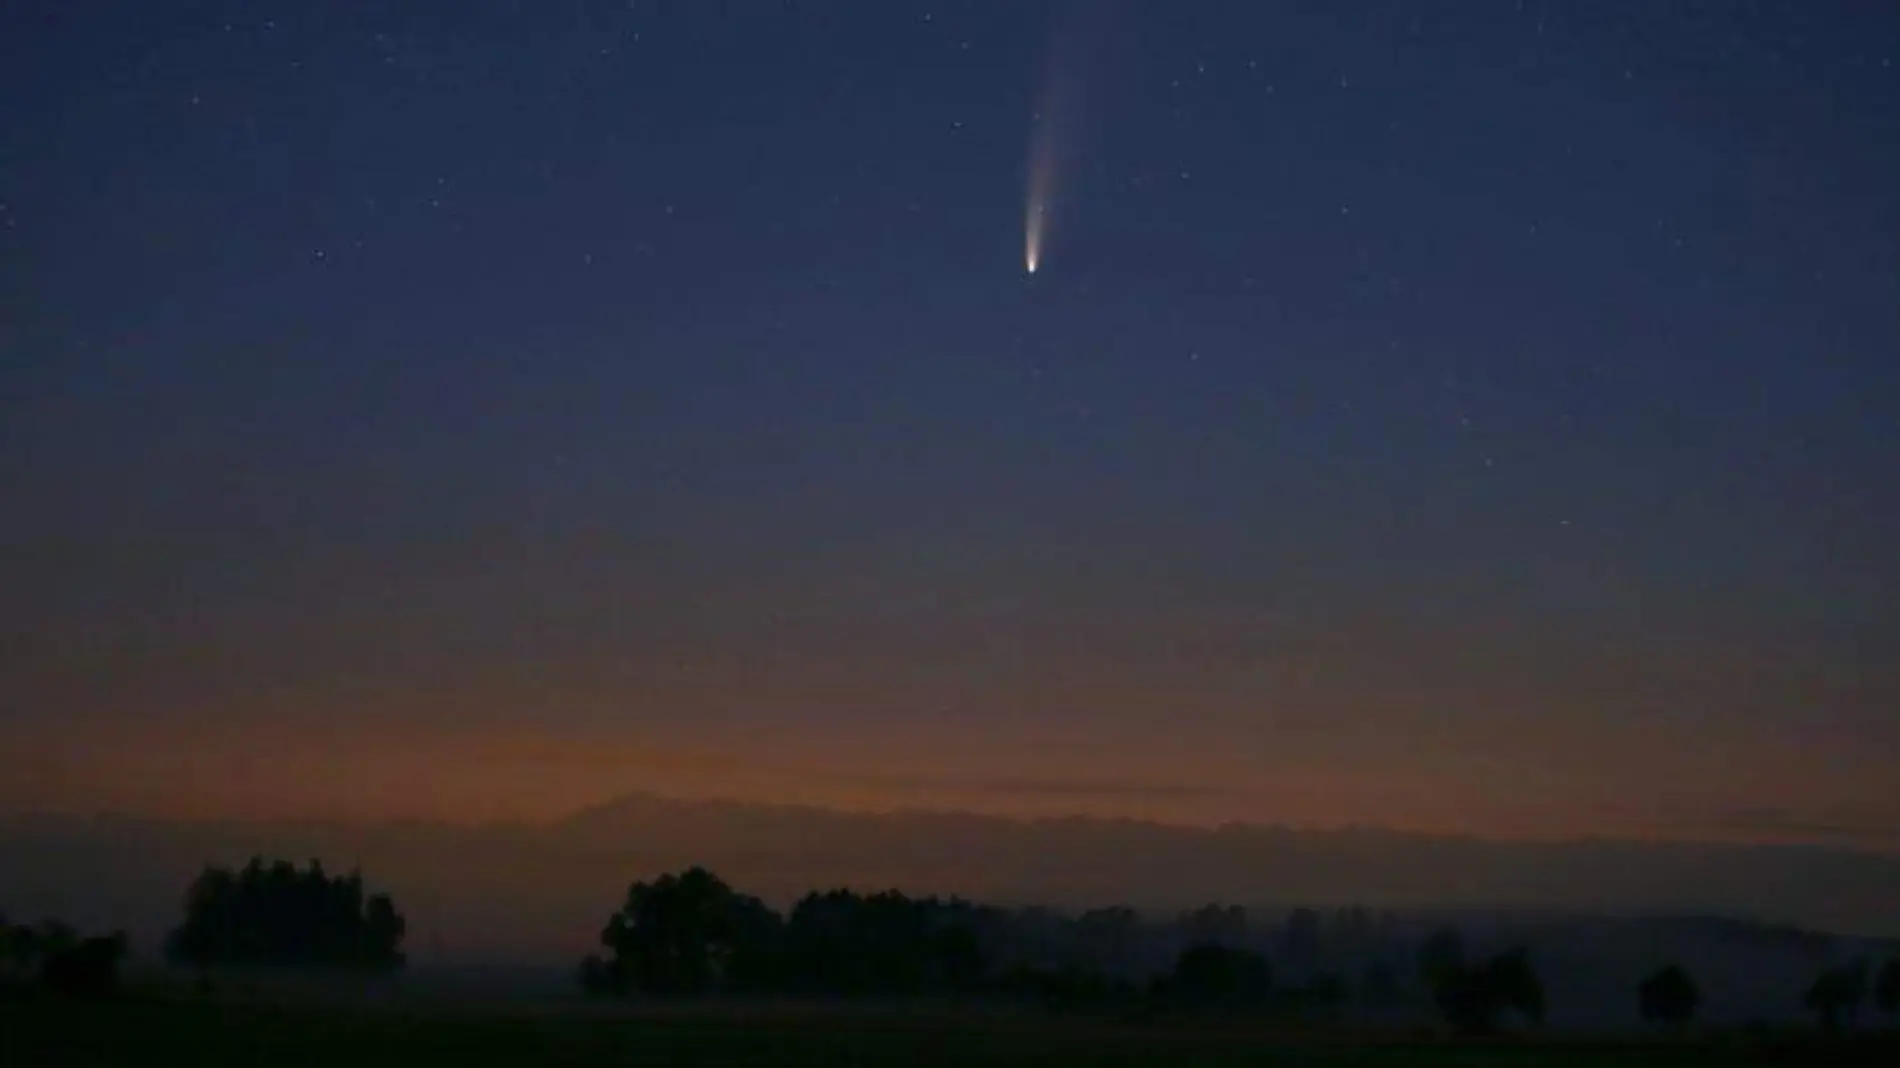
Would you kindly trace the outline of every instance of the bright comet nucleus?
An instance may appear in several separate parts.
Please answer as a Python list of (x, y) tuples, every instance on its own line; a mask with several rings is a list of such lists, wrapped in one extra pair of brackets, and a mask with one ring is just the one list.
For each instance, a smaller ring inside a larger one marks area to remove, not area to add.
[(1030, 181), (1030, 196), (1028, 206), (1022, 218), (1022, 265), (1031, 275), (1043, 260), (1043, 227), (1047, 222), (1047, 211), (1043, 211), (1043, 192), (1033, 177)]

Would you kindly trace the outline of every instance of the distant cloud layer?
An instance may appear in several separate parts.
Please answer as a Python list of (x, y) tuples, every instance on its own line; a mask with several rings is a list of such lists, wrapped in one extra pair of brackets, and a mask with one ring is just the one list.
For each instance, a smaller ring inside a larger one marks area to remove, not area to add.
[(1240, 796), (1241, 791), (1223, 786), (1183, 782), (1149, 781), (1130, 779), (1010, 778), (971, 778), (859, 774), (837, 773), (829, 777), (858, 784), (903, 792), (1003, 798), (1078, 798), (1120, 800), (1198, 800)]
[[(1814, 814), (1786, 808), (1764, 807), (1744, 807), (1721, 811), (1710, 823), (1710, 829), (1723, 836), (1739, 834), (1745, 836), (1828, 841), (1881, 849), (1900, 847), (1900, 817), (1875, 812), (1827, 810), (1820, 819)], [(1824, 818), (1829, 813), (1838, 818)]]

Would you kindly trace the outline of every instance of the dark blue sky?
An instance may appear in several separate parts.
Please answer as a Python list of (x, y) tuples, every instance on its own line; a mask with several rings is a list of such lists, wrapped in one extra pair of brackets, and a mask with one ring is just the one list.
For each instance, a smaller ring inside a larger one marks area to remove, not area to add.
[[(62, 763), (0, 802), (68, 805), (137, 768), (122, 804), (185, 804), (193, 752), (276, 754), (340, 730), (436, 763), (441, 784), (492, 778), (512, 746), (720, 756), (675, 788), (831, 798), (874, 766), (946, 783), (1088, 779), (1099, 807), (1150, 814), (1173, 782), (1205, 784), (1221, 801), (1187, 816), (1701, 834), (1734, 821), (1900, 826), (1900, 229), (1900, 10), (1874, 3), (1312, 3), (765, 3), (15, 3), (0, 15), (0, 582), (0, 754), (60, 748)], [(1021, 270), (1032, 118), (1058, 83), (1081, 105), (1056, 117), (1064, 164), (1040, 273)], [(664, 777), (635, 759), (517, 775), (506, 811), (566, 805)], [(349, 797), (258, 782), (216, 804), (350, 807)], [(431, 810), (392, 786), (390, 809)]]

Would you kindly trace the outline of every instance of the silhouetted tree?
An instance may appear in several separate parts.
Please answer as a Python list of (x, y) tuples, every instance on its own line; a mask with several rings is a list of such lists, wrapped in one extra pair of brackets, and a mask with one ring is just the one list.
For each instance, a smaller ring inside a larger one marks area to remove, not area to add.
[(900, 895), (866, 897), (843, 889), (808, 894), (796, 903), (786, 919), (787, 970), (794, 985), (808, 992), (860, 997), (878, 991), (910, 993), (920, 982), (921, 962), (916, 944), (923, 936), (922, 918)]
[(990, 965), (975, 928), (969, 924), (952, 922), (939, 927), (932, 939), (931, 951), (933, 959), (932, 974), (946, 993), (969, 993), (980, 989), (987, 979)]
[(694, 997), (717, 993), (751, 992), (769, 988), (778, 974), (779, 943), (783, 925), (779, 916), (754, 897), (738, 893), (705, 868), (693, 867), (679, 874), (666, 874), (651, 883), (637, 882), (629, 888), (623, 907), (609, 917), (599, 939), (612, 955), (598, 966), (583, 965), (583, 980), (591, 975), (596, 990), (633, 991), (655, 997)]
[(241, 871), (207, 866), (187, 891), (184, 922), (167, 939), (167, 954), (173, 962), (187, 965), (322, 969), (385, 972), (402, 967), (405, 921), (386, 893), (366, 896), (359, 872), (331, 878), (316, 860), (303, 870), (288, 862), (253, 858)]
[(1362, 905), (1350, 905), (1335, 910), (1330, 921), (1330, 940), (1347, 949), (1356, 951), (1370, 945), (1376, 937), (1377, 922), (1372, 912)]
[(1431, 989), (1433, 1002), (1442, 1018), (1458, 1032), (1470, 1034), (1486, 1034), (1496, 1026), (1496, 1010), (1481, 969), (1461, 970), (1441, 977)]
[(82, 940), (76, 928), (58, 919), (47, 918), (34, 925), (15, 925), (8, 934), (9, 952), (13, 969), (18, 978), (28, 981), (44, 982), (44, 970), (48, 961), (75, 948)]
[(39, 956), (42, 961), (47, 957), (71, 948), (80, 941), (81, 936), (73, 926), (57, 919), (44, 919), (34, 929), (34, 938)]
[(128, 942), (124, 932), (115, 932), (110, 935), (84, 938), (49, 953), (41, 963), (40, 980), (42, 986), (54, 992), (75, 997), (105, 997), (119, 990), (119, 967), (127, 952)]
[(1502, 1010), (1515, 1013), (1527, 1022), (1534, 1024), (1542, 1024), (1546, 1006), (1544, 987), (1531, 962), (1528, 952), (1521, 948), (1493, 957), (1486, 966), (1488, 981), (1498, 1005)]
[[(1129, 965), (1140, 939), (1141, 925), (1139, 916), (1128, 907), (1116, 906), (1087, 910), (1077, 918), (1074, 927), (1078, 948), (1088, 959), (1090, 965), (1111, 974)], [(1223, 911), (1221, 920), (1228, 918)]]
[(1318, 966), (1322, 943), (1323, 918), (1317, 910), (1302, 907), (1294, 909), (1287, 916), (1282, 933), (1282, 949), (1285, 963), (1298, 974), (1307, 974)]
[(1162, 987), (1166, 1000), (1186, 1006), (1216, 1008), (1243, 1008), (1264, 1003), (1272, 994), (1272, 973), (1267, 959), (1260, 954), (1244, 949), (1212, 942), (1201, 942), (1188, 947), (1181, 952)]
[(70, 927), (58, 921), (48, 919), (37, 925), (0, 923), (0, 964), (14, 981), (31, 982), (39, 979), (44, 961), (51, 955), (76, 943), (77, 935)]
[(1858, 958), (1849, 963), (1825, 969), (1808, 988), (1803, 999), (1805, 1007), (1816, 1014), (1818, 1023), (1823, 1029), (1833, 1031), (1852, 1024), (1860, 1005), (1866, 999), (1868, 986), (1867, 961)]
[(798, 991), (839, 996), (912, 996), (922, 994), (960, 994), (972, 992), (983, 982), (989, 965), (976, 931), (977, 911), (965, 902), (909, 898), (895, 891), (866, 895), (841, 889), (809, 894), (795, 905), (786, 921), (783, 964), (789, 984)]
[(589, 954), (584, 957), (577, 970), (577, 979), (584, 992), (594, 995), (606, 995), (620, 992), (621, 988), (620, 978), (609, 963), (597, 954)]
[(1181, 915), (1178, 926), (1191, 943), (1211, 943), (1232, 946), (1242, 945), (1246, 942), (1249, 932), (1248, 915), (1243, 906), (1224, 906), (1214, 902)]
[(1639, 1012), (1644, 1022), (1665, 1027), (1677, 1027), (1693, 1019), (1700, 1002), (1700, 993), (1690, 974), (1679, 965), (1671, 964), (1658, 969), (1643, 980), (1638, 989)]
[(1530, 1024), (1542, 1022), (1545, 1006), (1543, 987), (1524, 950), (1515, 950), (1495, 956), (1475, 967), (1452, 963), (1442, 944), (1430, 968), (1421, 970), (1431, 978), (1433, 999), (1441, 1015), (1456, 1030), (1473, 1035), (1495, 1031), (1503, 1014), (1514, 1013)]
[(1873, 990), (1874, 1003), (1879, 1010), (1890, 1016), (1900, 1014), (1900, 955), (1896, 955), (1886, 961), (1878, 973)]
[(1462, 938), (1456, 929), (1446, 927), (1434, 931), (1419, 945), (1417, 966), (1419, 980), (1429, 990), (1435, 990), (1446, 981), (1464, 970), (1465, 958)]
[(385, 894), (373, 894), (364, 902), (362, 916), (362, 939), (366, 946), (367, 967), (385, 970), (399, 966), (404, 960), (399, 948), (406, 934), (406, 918), (395, 909), (392, 897)]
[(118, 967), (126, 953), (127, 941), (123, 931), (96, 937), (84, 937), (64, 922), (48, 919), (37, 925), (13, 924), (0, 917), (0, 977), (16, 983), (35, 982), (44, 989), (71, 996), (104, 996), (118, 989)]
[(29, 925), (11, 923), (0, 916), (0, 971), (21, 978), (31, 975), (38, 969), (38, 940), (35, 930)]

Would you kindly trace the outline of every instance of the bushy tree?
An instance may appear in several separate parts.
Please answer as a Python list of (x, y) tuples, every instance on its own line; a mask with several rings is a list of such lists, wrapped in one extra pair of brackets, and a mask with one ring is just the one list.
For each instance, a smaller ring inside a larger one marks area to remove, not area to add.
[(77, 930), (62, 921), (48, 918), (37, 924), (14, 924), (0, 923), (0, 964), (17, 981), (32, 982), (41, 978), (45, 964), (49, 959), (78, 945), (81, 940)]
[(1465, 969), (1465, 956), (1462, 938), (1455, 928), (1445, 927), (1434, 931), (1419, 946), (1417, 967), (1419, 979), (1428, 990), (1434, 990)]
[(1321, 952), (1323, 936), (1323, 916), (1315, 909), (1302, 907), (1290, 910), (1283, 927), (1281, 941), (1284, 962), (1297, 974), (1306, 974), (1317, 968)]
[(1074, 933), (1077, 947), (1090, 966), (1112, 974), (1126, 968), (1134, 958), (1141, 934), (1141, 917), (1125, 905), (1086, 910), (1074, 922)]
[(47, 955), (41, 964), (40, 983), (47, 990), (70, 996), (94, 998), (112, 995), (120, 989), (119, 969), (128, 949), (128, 939), (122, 931), (107, 935), (82, 938)]
[(1188, 947), (1181, 952), (1162, 986), (1165, 999), (1177, 1004), (1195, 1007), (1239, 1008), (1263, 1004), (1272, 994), (1272, 972), (1268, 960), (1259, 953), (1214, 942), (1201, 942)]
[(582, 963), (582, 982), (598, 992), (636, 992), (654, 997), (675, 998), (756, 991), (772, 987), (778, 977), (783, 923), (779, 916), (754, 897), (740, 894), (705, 868), (697, 867), (630, 886), (623, 907), (610, 916), (599, 938), (611, 956)]
[(1890, 1016), (1900, 1014), (1900, 954), (1887, 960), (1880, 970), (1874, 984), (1873, 995), (1875, 1006), (1882, 1012)]
[(1421, 969), (1431, 984), (1433, 999), (1441, 1015), (1455, 1030), (1472, 1035), (1494, 1032), (1507, 1012), (1533, 1024), (1542, 1022), (1545, 1006), (1544, 990), (1526, 952), (1520, 949), (1493, 956), (1478, 966), (1463, 965), (1461, 949), (1455, 959), (1449, 952), (1435, 957), (1430, 968)]
[(867, 895), (844, 889), (808, 894), (795, 905), (786, 921), (784, 968), (791, 987), (803, 992), (839, 996), (901, 996), (968, 993), (983, 981), (988, 965), (974, 928), (974, 911), (965, 902), (910, 898), (894, 890)]
[(1697, 986), (1687, 971), (1678, 965), (1670, 964), (1656, 970), (1644, 979), (1638, 990), (1639, 1013), (1645, 1022), (1663, 1027), (1678, 1027), (1691, 1020), (1698, 1009), (1701, 995)]
[(1852, 1023), (1868, 991), (1867, 962), (1862, 958), (1826, 969), (1812, 982), (1803, 997), (1804, 1006), (1816, 1015), (1818, 1024), (1825, 1030), (1837, 1030)]
[(584, 993), (601, 996), (619, 993), (623, 990), (623, 981), (609, 961), (597, 954), (590, 953), (583, 958), (576, 971), (576, 978)]
[(82, 937), (74, 928), (58, 920), (43, 920), (39, 925), (13, 924), (0, 917), (0, 976), (16, 983), (35, 983), (47, 990), (66, 995), (92, 997), (108, 995), (119, 989), (119, 967), (127, 951), (128, 942), (123, 931), (95, 937)]
[(1889, 1016), (1900, 1015), (1900, 956), (1891, 956), (1881, 967), (1881, 972), (1873, 981), (1873, 1006)]
[(30, 925), (12, 923), (0, 916), (0, 974), (5, 974), (17, 979), (25, 978), (37, 972), (40, 955), (40, 944), (37, 931)]
[(400, 968), (404, 960), (400, 948), (407, 924), (387, 894), (366, 895), (359, 872), (331, 878), (315, 860), (303, 870), (288, 862), (254, 858), (241, 870), (207, 867), (188, 890), (184, 922), (168, 937), (167, 954), (174, 962), (187, 965), (325, 969), (382, 972)]

